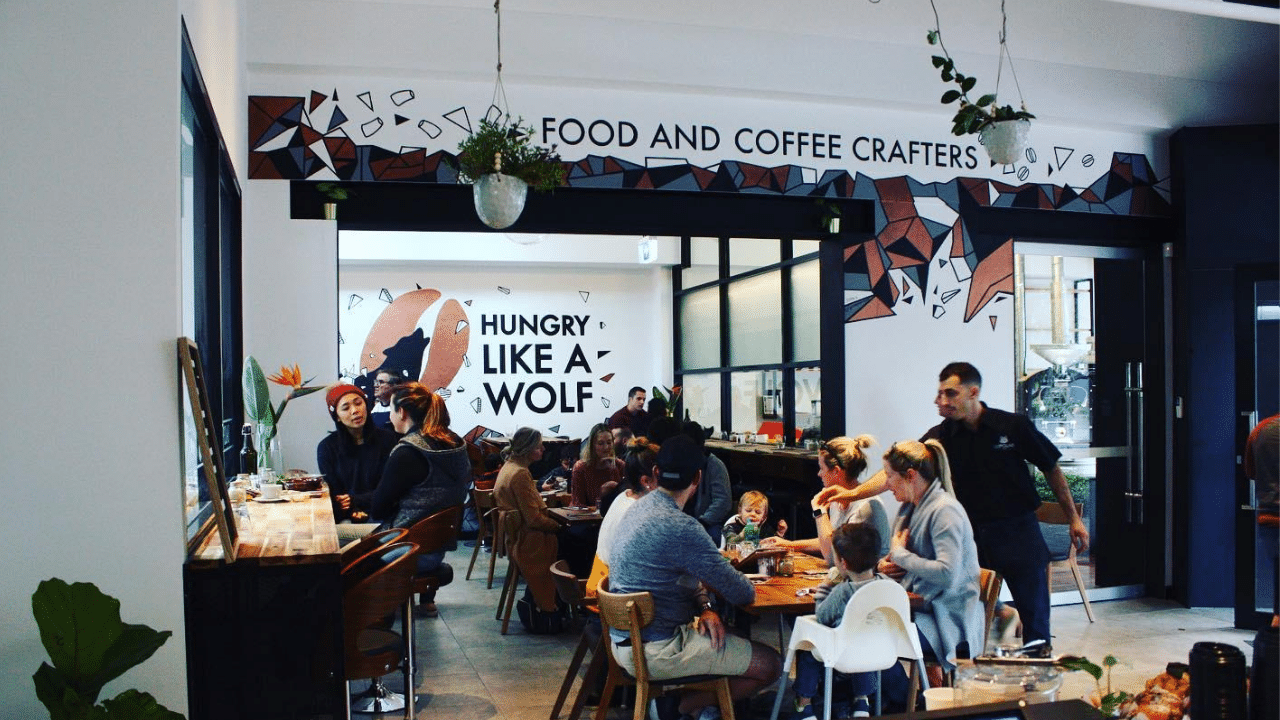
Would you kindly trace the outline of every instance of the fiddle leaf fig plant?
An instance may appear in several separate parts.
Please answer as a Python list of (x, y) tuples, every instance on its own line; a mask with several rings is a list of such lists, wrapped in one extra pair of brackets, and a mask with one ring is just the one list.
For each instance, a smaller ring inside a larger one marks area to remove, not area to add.
[(150, 657), (173, 634), (169, 631), (157, 631), (145, 625), (122, 623), (119, 600), (103, 593), (92, 583), (69, 583), (53, 578), (40, 583), (32, 598), (33, 614), (39, 628), (41, 640), (53, 664), (43, 663), (33, 676), (37, 697), (49, 711), (52, 720), (183, 720), (183, 715), (167, 709), (148, 693), (130, 689), (98, 704), (98, 697), (104, 685)]

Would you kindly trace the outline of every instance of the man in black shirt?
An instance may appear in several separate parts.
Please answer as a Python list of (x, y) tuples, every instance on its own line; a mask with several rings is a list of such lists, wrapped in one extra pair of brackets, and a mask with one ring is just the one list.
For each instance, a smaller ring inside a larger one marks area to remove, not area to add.
[(1049, 614), (1049, 591), (1046, 574), (1048, 554), (1035, 513), (1040, 501), (1027, 463), (1033, 464), (1043, 472), (1057, 500), (1071, 519), (1070, 536), (1079, 553), (1088, 549), (1089, 534), (1077, 512), (1065, 478), (1057, 462), (1061, 453), (1025, 416), (989, 408), (980, 399), (981, 375), (971, 364), (956, 361), (944, 367), (939, 376), (939, 387), (935, 402), (943, 421), (928, 431), (922, 439), (937, 438), (946, 448), (957, 498), (965, 508), (973, 526), (981, 565), (1002, 574), (1022, 618), (1024, 643), (1040, 639), (1050, 643)]
[[(1042, 640), (1050, 644), (1050, 612), (1047, 576), (1048, 552), (1034, 511), (1041, 504), (1027, 462), (1043, 471), (1054, 494), (1070, 519), (1070, 538), (1081, 554), (1089, 548), (1089, 534), (1078, 514), (1064, 475), (1056, 462), (1062, 453), (1024, 416), (989, 408), (980, 399), (981, 375), (970, 363), (956, 362), (944, 367), (939, 376), (939, 389), (934, 401), (943, 420), (919, 439), (938, 438), (948, 455), (954, 489), (973, 526), (981, 567), (1001, 573), (1023, 620), (1023, 642)], [(852, 490), (832, 486), (821, 491), (814, 503), (849, 502), (881, 493), (887, 488), (882, 471)]]

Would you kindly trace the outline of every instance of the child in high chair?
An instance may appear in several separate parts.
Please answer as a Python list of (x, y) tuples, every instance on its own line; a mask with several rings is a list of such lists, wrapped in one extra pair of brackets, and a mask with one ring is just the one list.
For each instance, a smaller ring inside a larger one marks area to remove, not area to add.
[[(817, 621), (829, 627), (835, 627), (841, 623), (848, 601), (862, 587), (875, 580), (888, 578), (874, 571), (879, 558), (880, 540), (878, 531), (871, 524), (849, 523), (839, 527), (833, 532), (832, 541), (836, 563), (827, 579), (815, 589), (815, 613)], [(796, 678), (794, 683), (796, 720), (807, 720), (816, 717), (811, 701), (818, 691), (824, 672), (824, 664), (807, 651), (800, 651), (796, 657)], [(877, 673), (869, 672), (834, 676), (851, 678), (853, 690), (853, 717), (867, 717), (870, 713), (869, 696), (876, 691)], [(893, 668), (884, 672), (894, 672)]]
[(763, 539), (770, 536), (785, 537), (787, 526), (785, 520), (780, 519), (774, 524), (769, 518), (769, 502), (766, 496), (758, 491), (748, 491), (741, 496), (737, 514), (729, 518), (723, 525), (721, 543), (721, 550), (742, 541), (745, 528), (749, 523), (753, 523), (759, 528), (759, 538)]

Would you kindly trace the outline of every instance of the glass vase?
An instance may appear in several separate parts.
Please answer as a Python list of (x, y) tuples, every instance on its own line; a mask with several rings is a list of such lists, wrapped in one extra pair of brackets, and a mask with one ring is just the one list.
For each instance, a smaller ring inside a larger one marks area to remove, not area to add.
[(259, 473), (268, 468), (274, 470), (277, 477), (284, 477), (285, 465), (281, 444), (278, 431), (268, 437), (267, 431), (260, 426), (258, 430), (257, 446), (258, 452), (258, 469)]

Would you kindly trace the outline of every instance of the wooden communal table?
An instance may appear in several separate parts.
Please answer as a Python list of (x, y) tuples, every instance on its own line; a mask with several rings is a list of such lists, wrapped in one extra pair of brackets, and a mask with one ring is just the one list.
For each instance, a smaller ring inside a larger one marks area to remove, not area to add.
[(571, 507), (555, 507), (548, 509), (550, 513), (559, 517), (564, 524), (576, 526), (598, 524), (602, 523), (603, 518), (596, 507), (585, 508)]
[(226, 563), (215, 533), (194, 551), (184, 566), (189, 706), (192, 720), (207, 718), (240, 718), (333, 719), (345, 717), (346, 698), (343, 665), (341, 557), (328, 493), (312, 499), (305, 493), (287, 493), (288, 502), (272, 503), (247, 502), (249, 522), (240, 523), (236, 562)]
[(794, 565), (794, 574), (789, 577), (775, 575), (762, 582), (753, 580), (756, 592), (756, 599), (751, 605), (741, 606), (742, 610), (754, 615), (760, 615), (764, 613), (778, 613), (784, 615), (801, 615), (813, 613), (815, 605), (812, 594), (808, 592), (802, 595), (797, 595), (797, 591), (803, 589), (809, 590), (820, 584), (826, 575), (828, 567), (823, 559), (803, 553), (793, 551), (788, 554)]

